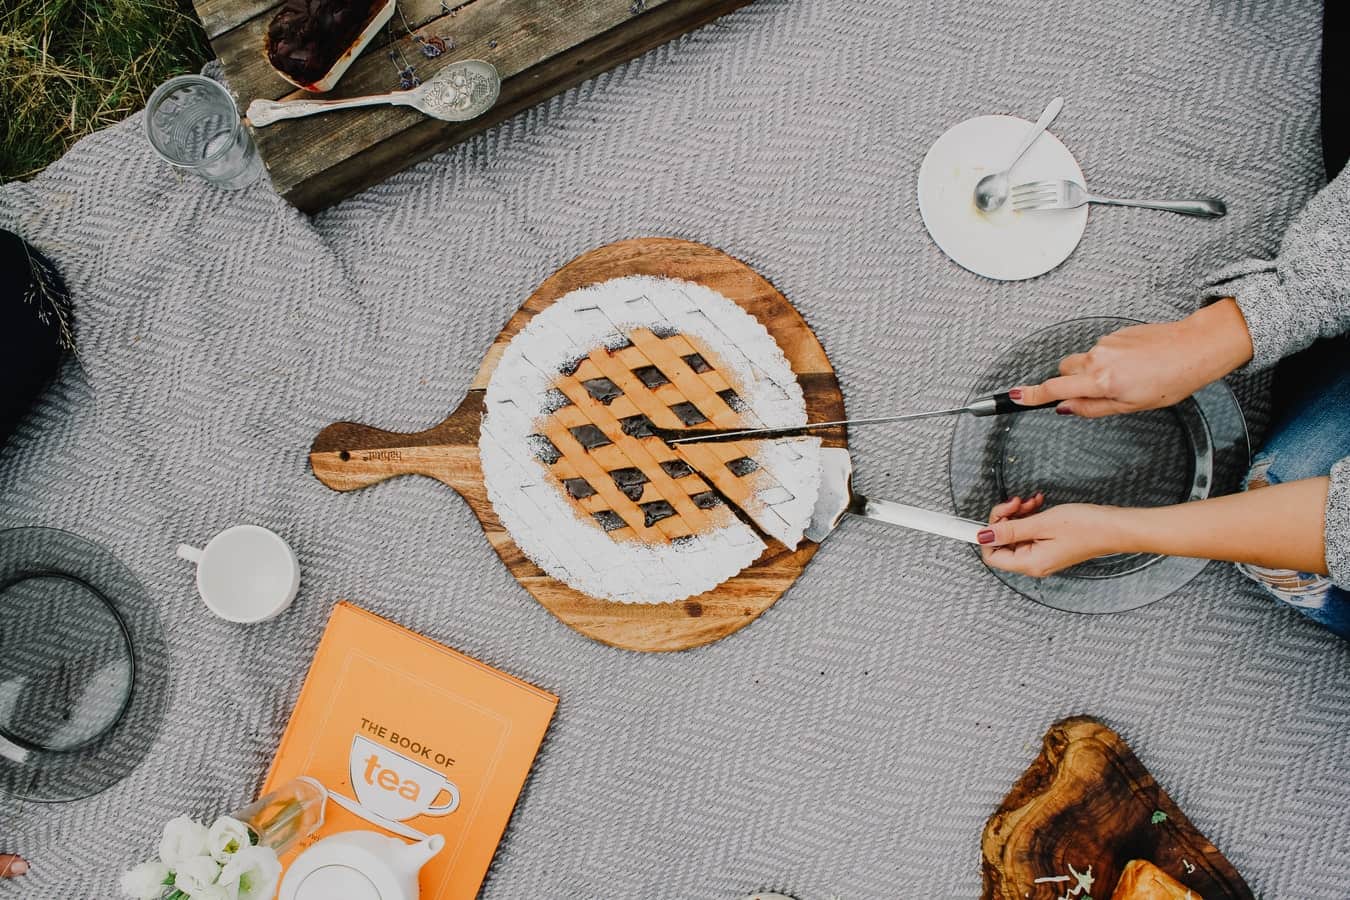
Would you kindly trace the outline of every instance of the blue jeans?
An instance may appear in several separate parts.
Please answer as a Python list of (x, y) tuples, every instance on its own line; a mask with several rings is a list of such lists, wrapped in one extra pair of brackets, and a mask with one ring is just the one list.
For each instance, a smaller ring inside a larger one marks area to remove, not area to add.
[[(1318, 364), (1293, 394), (1287, 409), (1278, 416), (1262, 449), (1255, 456), (1244, 487), (1248, 489), (1297, 480), (1328, 475), (1333, 464), (1350, 454), (1350, 365), (1346, 365), (1345, 342), (1336, 343), (1339, 352), (1319, 354)], [(1273, 569), (1241, 563), (1238, 568), (1279, 600), (1343, 637), (1350, 640), (1350, 592), (1335, 586), (1327, 576), (1290, 570)]]

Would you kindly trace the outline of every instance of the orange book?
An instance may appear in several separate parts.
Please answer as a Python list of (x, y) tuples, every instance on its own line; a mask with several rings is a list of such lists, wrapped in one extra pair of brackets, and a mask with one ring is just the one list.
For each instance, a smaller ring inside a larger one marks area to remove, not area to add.
[(324, 824), (313, 840), (343, 831), (365, 829), (412, 838), (414, 832), (443, 835), (447, 846), (422, 868), (419, 881), (422, 900), (468, 900), (477, 894), (557, 704), (558, 697), (343, 601), (333, 611), (266, 780), (264, 793), (300, 775), (315, 778), (331, 791)]

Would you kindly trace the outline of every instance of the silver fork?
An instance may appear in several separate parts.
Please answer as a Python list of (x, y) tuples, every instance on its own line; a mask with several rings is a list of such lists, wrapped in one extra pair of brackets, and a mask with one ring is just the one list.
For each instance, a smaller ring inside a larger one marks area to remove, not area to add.
[(1089, 194), (1082, 185), (1067, 180), (1057, 181), (1050, 180), (1019, 184), (1011, 189), (1012, 209), (1021, 211), (1036, 210), (1073, 209), (1088, 203), (1169, 211), (1185, 215), (1212, 218), (1223, 217), (1226, 213), (1226, 206), (1222, 200), (1206, 197), (1184, 200), (1144, 200), (1111, 198)]

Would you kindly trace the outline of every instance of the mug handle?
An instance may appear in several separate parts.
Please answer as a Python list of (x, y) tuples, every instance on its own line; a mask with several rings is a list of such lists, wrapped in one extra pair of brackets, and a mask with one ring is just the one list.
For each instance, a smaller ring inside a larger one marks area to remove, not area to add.
[(460, 793), (455, 783), (446, 780), (442, 789), (450, 795), (450, 799), (446, 804), (438, 806), (434, 804), (426, 809), (422, 814), (429, 816), (442, 816), (450, 814), (458, 808), (460, 801)]
[(180, 543), (176, 549), (176, 555), (180, 558), (195, 564), (200, 564), (203, 551), (185, 543)]

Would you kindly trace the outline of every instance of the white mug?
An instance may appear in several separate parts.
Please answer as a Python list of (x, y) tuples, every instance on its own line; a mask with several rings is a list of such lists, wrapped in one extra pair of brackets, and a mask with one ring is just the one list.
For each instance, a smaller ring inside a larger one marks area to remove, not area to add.
[(292, 603), (298, 589), (300, 573), (297, 557), (283, 539), (268, 529), (252, 525), (239, 525), (224, 530), (211, 539), (202, 550), (187, 544), (178, 544), (176, 555), (197, 565), (196, 579), (198, 591), (207, 607), (218, 616), (231, 622), (247, 624), (265, 621), (278, 615)]
[(358, 734), (353, 736), (349, 760), (349, 775), (358, 802), (365, 808), (386, 819), (402, 821), (421, 816), (443, 816), (454, 812), (460, 804), (459, 788), (442, 773), (395, 750)]

